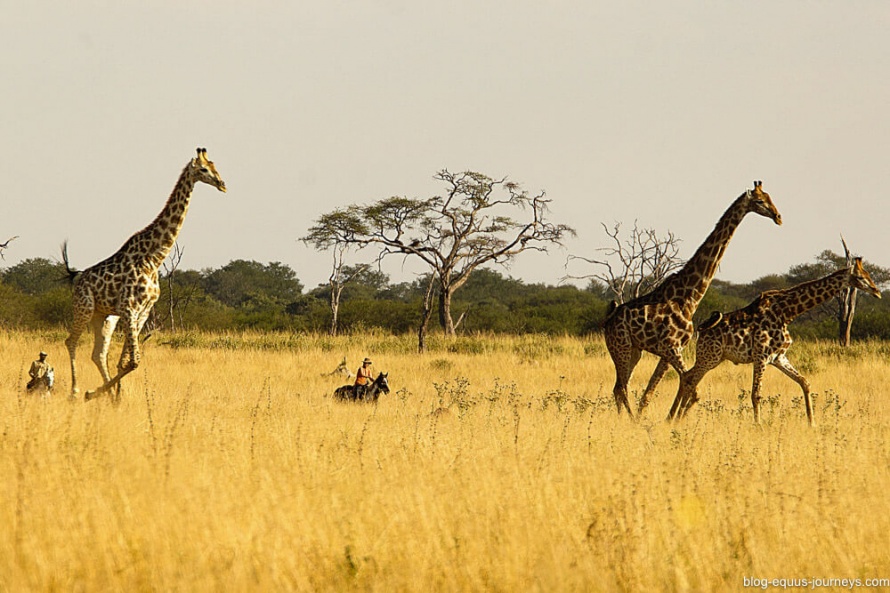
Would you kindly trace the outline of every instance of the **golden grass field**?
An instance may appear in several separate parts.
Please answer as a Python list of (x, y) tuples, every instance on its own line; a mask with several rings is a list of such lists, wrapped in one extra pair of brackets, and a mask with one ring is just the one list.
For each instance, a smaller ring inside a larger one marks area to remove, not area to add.
[[(740, 591), (745, 578), (890, 578), (890, 345), (870, 343), (843, 350), (828, 344), (796, 344), (789, 355), (814, 385), (818, 428), (808, 428), (798, 386), (773, 368), (765, 373), (763, 427), (752, 426), (749, 394), (752, 368), (725, 363), (701, 382), (702, 401), (684, 422), (671, 426), (663, 421), (678, 385), (671, 373), (640, 423), (617, 416), (612, 401), (613, 369), (600, 338), (497, 337), (433, 338), (431, 353), (416, 355), (414, 337), (238, 336), (155, 336), (144, 345), (143, 365), (125, 380), (122, 403), (66, 401), (70, 379), (63, 333), (0, 333), (0, 591)], [(322, 376), (346, 355), (352, 368), (366, 355), (374, 358), (376, 371), (388, 371), (393, 392), (377, 405), (337, 403), (328, 395), (345, 380)], [(56, 370), (57, 392), (42, 399), (24, 392), (28, 364), (44, 348)], [(79, 349), (82, 388), (93, 388), (100, 382), (84, 338)], [(630, 387), (640, 393), (656, 360), (645, 354)]]

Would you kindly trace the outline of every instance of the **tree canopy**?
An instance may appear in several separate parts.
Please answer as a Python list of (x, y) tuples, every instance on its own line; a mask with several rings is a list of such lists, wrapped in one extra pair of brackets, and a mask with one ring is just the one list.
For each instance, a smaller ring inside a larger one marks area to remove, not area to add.
[(419, 333), (420, 349), (422, 349), (426, 322), (432, 310), (431, 301), (434, 286), (437, 292), (439, 321), (446, 334), (453, 335), (459, 322), (454, 322), (451, 309), (454, 293), (464, 285), (475, 270), (486, 264), (507, 266), (524, 251), (545, 251), (575, 232), (570, 226), (548, 221), (549, 200), (543, 192), (533, 195), (506, 178), (495, 179), (474, 171), (455, 173), (443, 169), (433, 177), (444, 186), (444, 193), (428, 198), (391, 197), (366, 205), (353, 205), (321, 215), (302, 240), (322, 251), (340, 245), (376, 246), (378, 259), (396, 253), (424, 262), (430, 272), (428, 288), (423, 299)]
[[(161, 299), (155, 309), (155, 327), (183, 330), (237, 331), (246, 329), (288, 331), (327, 331), (330, 325), (329, 290), (327, 283), (306, 292), (295, 271), (283, 264), (236, 260), (219, 268), (200, 270), (177, 270), (170, 283), (162, 276)], [(582, 335), (598, 331), (612, 293), (596, 281), (585, 287), (526, 283), (489, 266), (478, 268), (454, 297), (453, 310), (463, 318), (458, 332), (535, 333)], [(354, 332), (372, 329), (400, 334), (417, 330), (431, 273), (408, 282), (392, 282), (387, 275), (372, 267), (362, 270), (344, 290), (340, 312), (342, 332)], [(71, 294), (62, 264), (37, 258), (0, 270), (0, 328), (60, 328), (70, 321)], [(744, 285), (718, 280), (712, 284), (695, 318), (700, 322), (716, 310), (725, 312), (744, 306), (764, 290), (790, 286), (837, 269), (840, 256), (820, 254), (810, 263), (793, 266), (784, 274), (769, 274)], [(861, 298), (852, 330), (854, 339), (871, 338), (890, 339), (890, 299)], [(837, 338), (837, 323), (831, 309), (814, 310), (791, 324), (795, 337)], [(866, 262), (866, 267), (880, 287), (890, 283), (890, 270)], [(170, 298), (176, 299), (175, 325), (170, 323)]]

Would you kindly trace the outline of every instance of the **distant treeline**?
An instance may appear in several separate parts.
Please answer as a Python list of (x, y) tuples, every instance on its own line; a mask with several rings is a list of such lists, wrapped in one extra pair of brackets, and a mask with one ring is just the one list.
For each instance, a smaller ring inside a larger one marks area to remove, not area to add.
[[(331, 322), (330, 289), (326, 284), (306, 291), (294, 270), (283, 264), (236, 260), (218, 269), (176, 270), (161, 277), (162, 295), (155, 307), (149, 328), (162, 328), (168, 331), (227, 331), (256, 330), (328, 332)], [(592, 280), (584, 289), (571, 285), (528, 284), (490, 269), (479, 269), (455, 295), (452, 310), (459, 322), (458, 333), (550, 334), (583, 335), (598, 331), (612, 297), (604, 285)], [(37, 257), (0, 270), (0, 327), (32, 329), (64, 327), (70, 320), (71, 294), (64, 265)], [(395, 334), (417, 331), (422, 303), (429, 281), (422, 277), (413, 282), (392, 283), (387, 275), (372, 268), (359, 273), (342, 291), (339, 314), (339, 330), (346, 333), (364, 331), (373, 328)], [(787, 273), (765, 276), (746, 285), (715, 280), (700, 307), (696, 320), (705, 320), (714, 310), (728, 311), (745, 305), (764, 290), (785, 288), (826, 274), (841, 266), (839, 257), (827, 252), (818, 256), (817, 263), (794, 266)], [(890, 299), (877, 300), (868, 296), (860, 296), (853, 328), (853, 339), (873, 338), (890, 339)], [(791, 329), (797, 337), (836, 339), (835, 301), (796, 319)], [(890, 281), (890, 271), (869, 268), (879, 286)]]

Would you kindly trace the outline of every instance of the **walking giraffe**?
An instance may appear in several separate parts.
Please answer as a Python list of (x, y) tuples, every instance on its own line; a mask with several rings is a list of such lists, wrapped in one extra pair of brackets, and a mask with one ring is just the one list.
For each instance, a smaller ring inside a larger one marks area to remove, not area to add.
[(861, 258), (855, 258), (852, 266), (837, 271), (825, 277), (782, 290), (766, 291), (746, 307), (727, 314), (716, 313), (700, 326), (696, 346), (696, 361), (694, 366), (681, 376), (679, 389), (668, 416), (669, 420), (684, 416), (698, 400), (697, 386), (706, 374), (726, 359), (736, 364), (753, 364), (753, 380), (751, 394), (755, 422), (760, 423), (760, 397), (762, 375), (767, 365), (774, 366), (798, 383), (803, 392), (809, 426), (815, 426), (809, 383), (793, 366), (785, 355), (793, 342), (787, 326), (794, 318), (834, 297), (845, 287), (851, 287), (881, 298), (881, 294), (868, 272), (862, 266)]
[[(73, 321), (70, 334), (66, 341), (71, 363), (71, 398), (77, 396), (76, 351), (80, 336), (88, 326), (92, 326), (95, 336), (92, 358), (105, 382), (98, 390), (86, 393), (84, 399), (88, 400), (116, 386), (115, 401), (120, 397), (120, 380), (138, 367), (140, 360), (138, 337), (159, 294), (158, 269), (173, 247), (187, 212), (191, 195), (196, 182), (204, 182), (225, 193), (226, 187), (214, 165), (206, 156), (206, 148), (197, 148), (197, 156), (186, 165), (163, 209), (151, 224), (130, 237), (118, 251), (108, 258), (80, 272), (68, 267), (67, 247), (63, 247), (63, 258), (73, 285)], [(126, 337), (115, 377), (110, 376), (107, 365), (107, 357), (111, 336), (120, 318), (126, 326)]]
[(642, 411), (670, 364), (681, 374), (686, 370), (681, 354), (694, 332), (692, 317), (710, 285), (731, 238), (744, 217), (750, 212), (772, 219), (777, 225), (781, 225), (781, 216), (767, 193), (762, 191), (762, 182), (754, 181), (754, 190), (748, 190), (736, 199), (720, 218), (714, 229), (683, 267), (669, 276), (651, 292), (615, 307), (603, 324), (606, 344), (616, 369), (616, 380), (613, 393), (618, 413), (624, 408), (633, 417), (628, 399), (627, 386), (632, 373), (644, 350), (657, 355), (660, 359), (641, 399), (638, 412)]

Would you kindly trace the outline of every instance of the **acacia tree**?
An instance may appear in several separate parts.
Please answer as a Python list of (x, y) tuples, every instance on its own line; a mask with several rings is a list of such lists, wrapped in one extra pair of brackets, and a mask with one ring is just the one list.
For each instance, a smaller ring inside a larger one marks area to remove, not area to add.
[[(516, 183), (503, 178), (497, 180), (472, 170), (455, 174), (444, 168), (433, 177), (445, 186), (445, 193), (427, 199), (392, 197), (367, 205), (352, 205), (321, 216), (303, 239), (321, 249), (340, 243), (364, 246), (376, 245), (380, 258), (397, 253), (421, 261), (430, 269), (432, 285), (438, 290), (439, 321), (446, 335), (454, 335), (455, 327), (451, 312), (452, 296), (466, 282), (472, 272), (484, 264), (509, 265), (516, 256), (525, 251), (547, 251), (550, 246), (559, 245), (567, 234), (574, 235), (574, 230), (566, 225), (553, 223), (547, 220), (549, 202), (544, 192), (532, 196)], [(433, 299), (431, 289), (423, 302), (422, 319), (429, 319)], [(419, 329), (419, 346), (423, 349), (425, 326), (423, 320)], [(517, 211), (525, 213), (522, 221), (508, 215)]]
[(652, 228), (640, 228), (636, 220), (628, 238), (624, 239), (620, 236), (621, 223), (616, 222), (611, 229), (601, 222), (605, 234), (610, 238), (612, 245), (596, 250), (603, 254), (604, 258), (591, 258), (569, 255), (566, 264), (567, 269), (571, 262), (577, 260), (597, 266), (600, 271), (591, 274), (579, 275), (568, 275), (563, 279), (593, 279), (601, 281), (612, 294), (616, 303), (620, 304), (648, 293), (664, 281), (670, 273), (682, 267), (684, 262), (679, 256), (679, 239), (669, 230), (665, 236), (659, 237), (656, 230)]

